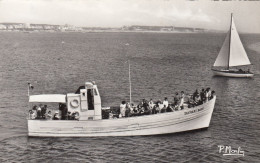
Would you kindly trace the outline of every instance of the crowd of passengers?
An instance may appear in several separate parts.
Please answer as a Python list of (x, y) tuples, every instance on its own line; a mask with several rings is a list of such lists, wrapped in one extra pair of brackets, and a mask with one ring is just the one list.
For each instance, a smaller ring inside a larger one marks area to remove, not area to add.
[[(202, 104), (212, 99), (214, 95), (215, 91), (211, 91), (211, 90), (212, 89), (208, 88), (207, 89), (203, 89), (199, 92), (197, 89), (193, 94), (189, 95), (185, 95), (184, 91), (181, 91), (181, 93), (176, 92), (173, 98), (173, 100), (170, 104), (167, 97), (165, 97), (163, 101), (159, 100), (155, 102), (151, 98), (148, 102), (146, 99), (142, 99), (138, 105), (134, 106), (133, 104), (127, 103), (124, 100), (120, 105), (120, 112), (118, 116), (119, 118), (126, 117), (155, 114), (168, 112), (172, 112), (180, 110), (182, 110), (187, 107), (187, 108), (191, 108)], [(115, 118), (116, 117), (112, 110), (111, 110), (109, 114), (109, 119)]]
[(41, 104), (39, 105), (34, 105), (32, 109), (33, 110), (29, 110), (29, 118), (32, 119), (38, 119), (55, 120), (78, 120), (79, 118), (79, 113), (77, 112), (73, 112), (67, 111), (67, 108), (65, 104), (59, 104), (59, 111), (55, 111), (53, 115), (52, 112), (50, 109), (48, 109), (47, 105), (43, 105)]
[[(181, 93), (176, 92), (171, 103), (170, 104), (166, 96), (163, 101), (159, 100), (155, 102), (151, 98), (148, 102), (146, 99), (142, 99), (136, 107), (134, 104), (127, 103), (124, 101), (120, 104), (120, 108), (119, 113), (116, 113), (111, 110), (108, 116), (109, 119), (116, 118), (128, 117), (146, 115), (177, 111), (186, 108), (191, 108), (202, 104), (210, 100), (214, 97), (215, 91), (211, 91), (211, 88), (204, 89), (202, 88), (200, 92), (196, 89), (194, 93), (190, 95), (185, 95), (184, 91), (181, 91)], [(72, 112), (68, 111), (66, 104), (59, 104), (59, 111), (55, 111), (53, 115), (51, 110), (45, 105), (39, 104), (41, 105), (34, 105), (32, 109), (33, 110), (29, 110), (29, 119), (36, 119), (59, 120), (79, 120), (79, 112)]]

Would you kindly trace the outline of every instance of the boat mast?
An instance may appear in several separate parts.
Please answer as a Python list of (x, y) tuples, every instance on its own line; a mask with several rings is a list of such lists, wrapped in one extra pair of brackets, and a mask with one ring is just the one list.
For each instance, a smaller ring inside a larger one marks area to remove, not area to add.
[(229, 48), (228, 59), (228, 63), (227, 70), (229, 70), (229, 63), (230, 59), (231, 45), (231, 37), (232, 23), (233, 13), (231, 13), (231, 18), (230, 29), (229, 33), (230, 31), (230, 34), (229, 38), (230, 36), (229, 41)]
[(132, 101), (131, 100), (131, 80), (130, 67), (131, 69), (130, 64), (130, 60), (128, 60), (129, 66), (129, 85), (130, 99), (130, 106)]

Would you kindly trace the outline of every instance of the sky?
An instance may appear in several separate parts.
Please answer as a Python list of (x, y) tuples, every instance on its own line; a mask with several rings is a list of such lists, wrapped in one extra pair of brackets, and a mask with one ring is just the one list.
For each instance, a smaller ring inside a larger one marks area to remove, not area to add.
[(43, 24), (57, 24), (62, 25), (67, 24), (84, 27), (118, 27), (134, 25), (170, 26), (191, 27), (220, 30), (228, 30), (230, 23), (230, 13), (233, 13), (238, 31), (250, 33), (260, 33), (260, 1), (245, 1), (241, 0), (225, 1), (197, 0), (193, 1), (181, 0), (0, 0), (0, 22), (36, 23)]

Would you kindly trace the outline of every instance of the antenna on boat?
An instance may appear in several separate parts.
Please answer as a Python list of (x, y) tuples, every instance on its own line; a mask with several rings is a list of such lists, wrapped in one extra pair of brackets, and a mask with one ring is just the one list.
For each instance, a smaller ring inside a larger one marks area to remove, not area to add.
[[(130, 102), (129, 100), (130, 106), (132, 102), (131, 93), (131, 68), (130, 61), (128, 58), (128, 62), (127, 60), (129, 67), (128, 65), (129, 77), (129, 92), (130, 96), (129, 94), (130, 98), (129, 96), (130, 100), (129, 98)], [(125, 46), (129, 46), (131, 44), (127, 43), (126, 42)]]

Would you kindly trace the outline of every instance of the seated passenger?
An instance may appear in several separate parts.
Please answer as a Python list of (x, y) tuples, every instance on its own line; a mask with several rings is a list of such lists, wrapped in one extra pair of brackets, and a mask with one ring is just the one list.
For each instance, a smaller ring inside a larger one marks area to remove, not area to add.
[(73, 112), (72, 115), (74, 116), (74, 120), (79, 120), (80, 117), (78, 112)]
[(144, 110), (143, 114), (145, 115), (149, 115), (150, 113), (150, 108), (148, 103), (145, 99), (143, 103), (143, 112)]
[(32, 109), (33, 110), (37, 111), (37, 106), (35, 104)]
[(202, 104), (201, 103), (200, 96), (197, 94), (194, 101), (195, 106)]
[(210, 100), (213, 99), (215, 92), (214, 90), (212, 91), (211, 92)]
[(59, 120), (59, 113), (56, 111), (53, 117), (53, 120)]
[(160, 111), (160, 113), (165, 113), (167, 108), (165, 104), (164, 106)]
[(66, 117), (67, 120), (72, 120), (72, 115), (70, 111), (68, 111)]
[(36, 117), (36, 112), (33, 110), (29, 110), (29, 119), (35, 119)]
[(142, 108), (139, 108), (138, 112), (139, 114), (137, 115), (144, 115), (145, 111), (144, 107), (140, 107)]
[(174, 98), (174, 103), (173, 101), (174, 106), (177, 106), (179, 102), (178, 92), (176, 92)]
[(161, 112), (161, 109), (165, 106), (163, 104), (159, 99), (158, 104), (160, 111), (158, 112)]
[(154, 106), (154, 103), (152, 99), (150, 99), (149, 104), (148, 102), (150, 109), (151, 110), (152, 110)]
[(193, 101), (195, 101), (195, 97), (199, 94), (197, 88), (193, 94)]
[(113, 119), (114, 117), (114, 113), (113, 115), (112, 109), (109, 113), (109, 119)]
[(131, 115), (134, 116), (138, 115), (138, 108), (135, 106), (134, 105)]
[(173, 112), (174, 110), (172, 106), (173, 105), (168, 105), (167, 110), (166, 108), (166, 112)]
[(155, 105), (153, 110), (154, 114), (160, 113), (159, 102), (157, 102), (156, 105)]
[(190, 95), (188, 98), (187, 104), (188, 102), (188, 108), (194, 107), (195, 106), (194, 102), (193, 98), (194, 100), (193, 95)]
[(52, 116), (51, 111), (47, 111), (49, 112), (45, 114), (45, 118), (48, 120), (51, 120)]
[(150, 110), (150, 107), (144, 107), (144, 115), (148, 115), (152, 114), (152, 110)]

